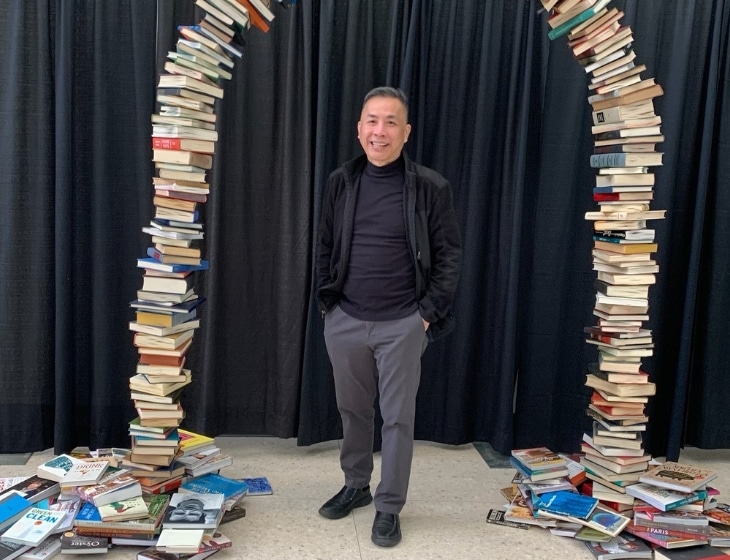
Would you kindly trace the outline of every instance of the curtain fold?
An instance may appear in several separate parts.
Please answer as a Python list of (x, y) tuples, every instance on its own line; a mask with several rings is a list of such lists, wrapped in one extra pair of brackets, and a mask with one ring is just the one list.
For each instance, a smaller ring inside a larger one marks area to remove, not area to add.
[[(426, 349), (417, 409), (416, 438), (446, 443), (489, 442), (500, 452), (536, 444), (574, 452), (587, 425), (585, 373), (594, 351), (585, 344), (582, 328), (592, 323), (591, 230), (582, 213), (592, 208), (591, 119), (586, 76), (561, 39), (550, 41), (538, 1), (502, 2), (431, 0), (300, 0), (287, 10), (277, 5), (270, 32), (246, 31), (244, 55), (217, 106), (219, 140), (210, 177), (211, 193), (203, 211), (210, 270), (198, 276), (196, 290), (207, 298), (189, 359), (194, 382), (183, 394), (187, 428), (207, 433), (295, 437), (302, 446), (342, 436), (319, 314), (313, 299), (312, 263), (323, 188), (329, 172), (360, 151), (355, 130), (364, 93), (380, 84), (400, 86), (409, 94), (413, 132), (406, 147), (412, 158), (441, 172), (452, 184), (464, 242), (464, 266), (455, 304), (456, 332)], [(135, 265), (150, 241), (140, 230), (152, 216), (150, 116), (155, 110), (155, 87), (168, 51), (174, 50), (178, 25), (195, 23), (202, 15), (193, 0), (121, 0), (114, 2), (38, 0), (0, 5), (0, 34), (8, 78), (0, 86), (3, 133), (0, 137), (0, 356), (0, 453), (128, 444), (127, 423), (135, 414), (126, 388), (137, 358), (128, 324), (141, 273)], [(667, 208), (667, 219), (656, 223), (661, 271), (650, 293), (650, 323), (656, 342), (655, 356), (644, 363), (659, 391), (650, 403), (647, 448), (652, 454), (676, 457), (684, 445), (730, 448), (730, 428), (722, 416), (728, 395), (723, 350), (728, 295), (730, 182), (729, 0), (701, 2), (615, 0), (633, 31), (637, 59), (666, 91), (655, 103), (666, 139), (653, 208)]]

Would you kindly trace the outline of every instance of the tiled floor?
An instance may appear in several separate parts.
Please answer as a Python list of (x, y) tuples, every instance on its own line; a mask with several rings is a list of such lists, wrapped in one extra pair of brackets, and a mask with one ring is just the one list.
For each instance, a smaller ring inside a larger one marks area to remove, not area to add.
[[(336, 560), (416, 559), (563, 560), (593, 558), (579, 541), (555, 536), (536, 527), (527, 531), (486, 524), (487, 510), (504, 505), (499, 489), (508, 485), (513, 473), (502, 456), (494, 452), (486, 444), (449, 446), (425, 442), (416, 443), (408, 503), (401, 515), (403, 541), (392, 549), (379, 548), (370, 542), (370, 532), (374, 510), (372, 505), (358, 509), (345, 519), (331, 521), (317, 515), (319, 506), (342, 486), (343, 481), (338, 462), (339, 442), (330, 442), (308, 447), (297, 447), (295, 441), (270, 438), (218, 437), (219, 446), (234, 457), (234, 464), (221, 472), (233, 477), (268, 476), (274, 489), (274, 495), (245, 498), (246, 517), (222, 526), (222, 531), (233, 540), (233, 547), (216, 554), (216, 560), (248, 559), (281, 560), (315, 559)], [(683, 452), (681, 462), (711, 466), (722, 471), (716, 486), (730, 502), (730, 450), (706, 451), (691, 449)], [(51, 451), (32, 455), (24, 465), (1, 464), (0, 476), (13, 476), (33, 473), (37, 464), (51, 456)], [(111, 560), (134, 558), (138, 548), (116, 547), (106, 557)], [(377, 454), (373, 484), (377, 484), (380, 458)]]

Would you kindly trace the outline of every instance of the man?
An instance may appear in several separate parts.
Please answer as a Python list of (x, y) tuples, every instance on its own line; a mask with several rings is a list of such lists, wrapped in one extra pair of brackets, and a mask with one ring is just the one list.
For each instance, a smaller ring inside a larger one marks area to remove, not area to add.
[(318, 303), (325, 318), (325, 341), (333, 368), (336, 396), (343, 427), (340, 461), (345, 477), (345, 487), (318, 510), (322, 516), (336, 520), (373, 501), (369, 486), (373, 468), (374, 402), (378, 391), (383, 420), (381, 480), (374, 495), (376, 513), (371, 538), (379, 546), (395, 546), (401, 539), (399, 514), (405, 504), (412, 462), (415, 406), (421, 371), (420, 360), (428, 341), (450, 333), (454, 321), (450, 311), (461, 263), (461, 242), (449, 183), (435, 171), (413, 163), (403, 150), (411, 130), (405, 93), (397, 88), (379, 87), (366, 94), (356, 131), (365, 154), (347, 162), (329, 176), (319, 228), (316, 266)]

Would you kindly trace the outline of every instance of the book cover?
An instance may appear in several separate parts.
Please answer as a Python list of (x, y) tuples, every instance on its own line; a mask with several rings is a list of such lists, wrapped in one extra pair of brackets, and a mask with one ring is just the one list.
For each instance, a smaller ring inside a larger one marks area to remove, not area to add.
[(36, 508), (32, 508), (16, 521), (2, 536), (3, 539), (14, 543), (35, 546), (39, 544), (61, 524), (65, 516), (65, 512), (58, 512), (46, 509)]
[(208, 473), (199, 477), (187, 481), (180, 486), (178, 492), (186, 494), (220, 494), (224, 496), (224, 506), (226, 510), (229, 510), (249, 492), (249, 486), (245, 482), (233, 479), (214, 473)]
[(505, 519), (506, 510), (489, 509), (486, 520), (487, 523), (502, 525), (514, 528), (524, 529), (526, 530), (530, 528), (530, 524), (511, 521)]
[(20, 484), (26, 480), (31, 477), (23, 476), (21, 477), (4, 477), (0, 478), (0, 494), (4, 493), (15, 485)]
[(511, 451), (511, 456), (531, 471), (540, 470), (544, 468), (563, 467), (566, 463), (565, 459), (558, 454), (545, 447), (537, 447), (533, 448), (517, 449)]
[(67, 454), (61, 454), (43, 463), (37, 467), (37, 474), (39, 477), (55, 481), (60, 482), (73, 465), (79, 463), (84, 463), (80, 460)]
[(214, 444), (215, 442), (214, 438), (210, 437), (187, 430), (179, 429), (180, 443), (181, 450), (183, 451), (183, 455), (189, 454), (198, 449)]
[(223, 513), (224, 499), (223, 494), (181, 493), (177, 493), (172, 496), (164, 514), (162, 523), (164, 528), (187, 529), (216, 529)]
[(149, 513), (147, 505), (140, 495), (123, 500), (115, 501), (99, 506), (98, 511), (102, 521), (116, 521), (146, 518)]
[(651, 548), (641, 540), (625, 533), (605, 542), (589, 541), (584, 541), (585, 545), (594, 557), (598, 560), (625, 559), (650, 559), (653, 557)]
[(711, 469), (703, 468), (691, 465), (668, 461), (651, 469), (644, 473), (640, 479), (641, 482), (681, 492), (691, 493), (718, 477), (718, 471)]
[(587, 519), (598, 504), (598, 499), (571, 491), (563, 490), (563, 491), (543, 493), (535, 498), (533, 504), (536, 509), (543, 511), (565, 515), (582, 519)]
[(103, 460), (101, 461), (85, 462), (73, 464), (61, 480), (61, 486), (83, 486), (97, 484), (109, 467), (109, 461)]
[(142, 490), (140, 485), (136, 478), (130, 475), (123, 475), (102, 484), (85, 487), (83, 491), (78, 494), (86, 501), (90, 501), (97, 507), (103, 506), (113, 502), (127, 499), (142, 495)]
[(60, 540), (61, 554), (85, 554), (106, 553), (109, 548), (109, 542), (108, 538), (102, 537), (92, 537), (79, 535), (72, 531), (68, 531), (61, 534)]
[(596, 530), (614, 537), (618, 536), (630, 522), (631, 518), (599, 504), (588, 517), (587, 519), (583, 519), (565, 515), (548, 512), (545, 512), (545, 515), (568, 521), (576, 522)]
[(10, 524), (14, 520), (18, 518), (22, 513), (34, 505), (20, 493), (11, 489), (0, 498), (0, 529)]

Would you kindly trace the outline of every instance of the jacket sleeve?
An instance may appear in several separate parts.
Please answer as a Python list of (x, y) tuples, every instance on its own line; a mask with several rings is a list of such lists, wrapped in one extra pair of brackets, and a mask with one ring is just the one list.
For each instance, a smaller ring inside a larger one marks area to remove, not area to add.
[(436, 190), (428, 216), (428, 230), (430, 250), (430, 274), (426, 281), (426, 289), (424, 297), (419, 301), (419, 306), (422, 317), (430, 323), (436, 323), (445, 318), (450, 312), (459, 278), (462, 258), (462, 249), (460, 232), (453, 203), (451, 186), (447, 183)]
[(333, 236), (334, 204), (334, 195), (333, 180), (331, 175), (326, 186), (321, 209), (321, 213), (318, 228), (315, 266), (316, 284), (317, 290), (331, 282), (330, 272), (331, 264), (331, 258), (334, 242)]

